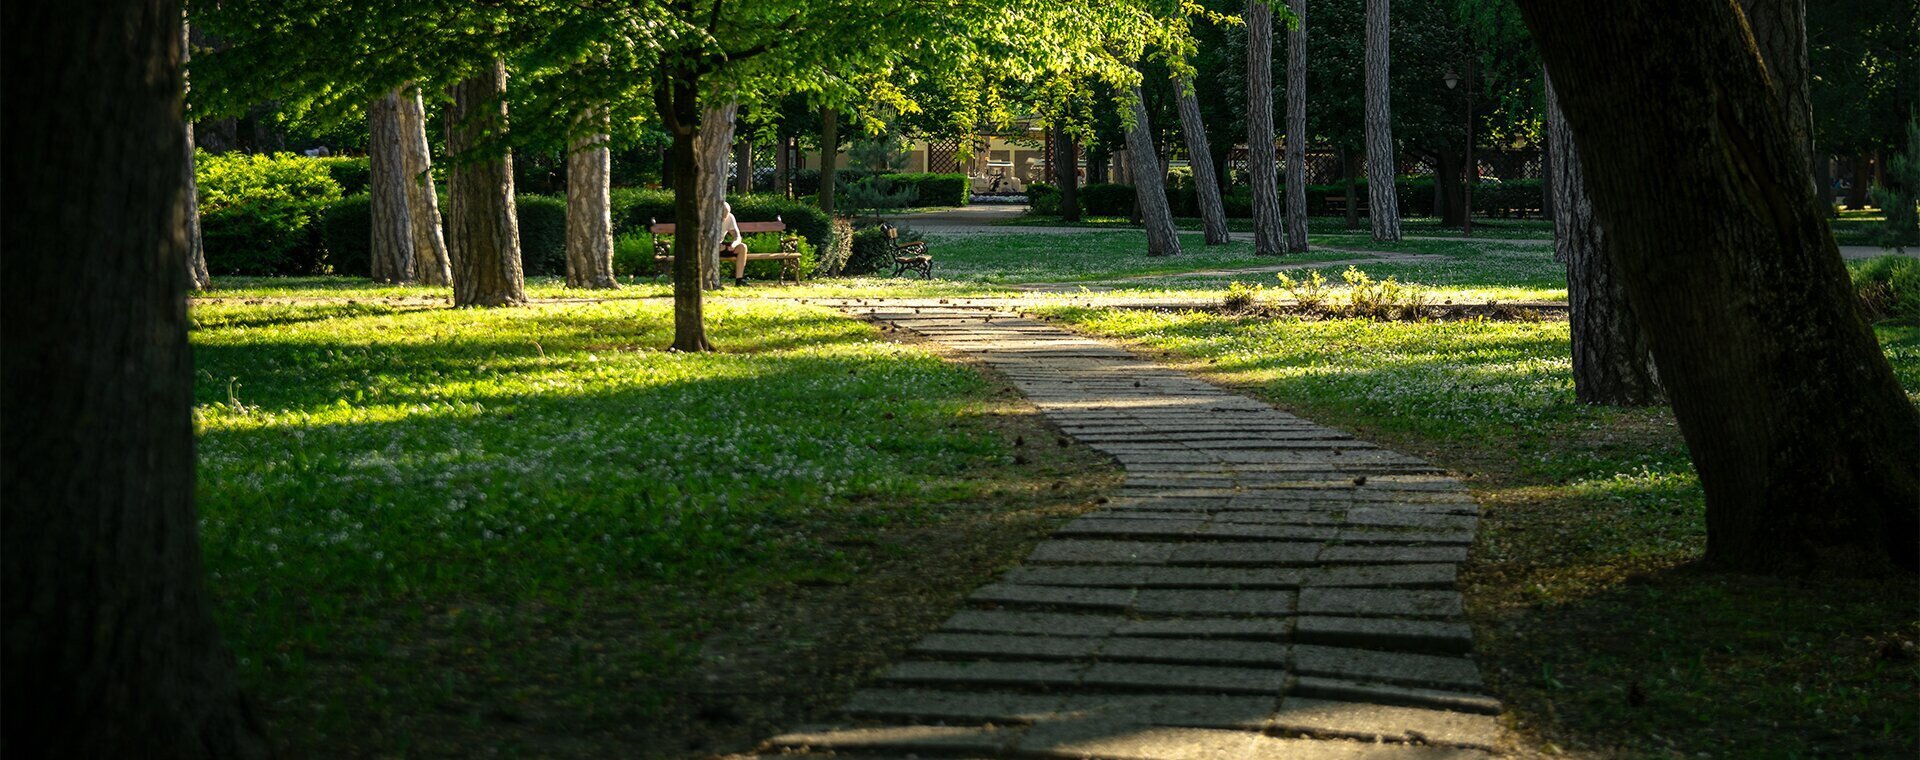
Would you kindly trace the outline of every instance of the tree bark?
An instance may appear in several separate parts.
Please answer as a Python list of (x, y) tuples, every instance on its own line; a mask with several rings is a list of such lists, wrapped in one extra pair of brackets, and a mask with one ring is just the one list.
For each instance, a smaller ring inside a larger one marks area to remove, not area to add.
[(1245, 12), (1247, 31), (1247, 101), (1248, 115), (1247, 142), (1255, 255), (1278, 255), (1284, 253), (1285, 245), (1279, 186), (1272, 98), (1272, 10), (1268, 3), (1258, 0), (1248, 0)]
[(818, 207), (831, 219), (834, 215), (834, 198), (836, 190), (836, 172), (838, 137), (837, 111), (831, 108), (821, 108), (821, 149), (820, 186), (818, 190)]
[(734, 150), (735, 155), (736, 171), (735, 192), (744, 195), (753, 193), (753, 183), (755, 170), (754, 161), (754, 147), (750, 139), (741, 139)]
[(137, 2), (28, 3), (8, 6), (0, 66), (6, 71), (7, 159), (0, 167), (0, 184), (13, 189), (0, 241), (0, 335), (7, 355), (0, 372), (0, 634), (0, 732), (9, 758), (260, 758), (270, 755), (262, 727), (238, 690), (235, 663), (220, 639), (205, 586), (194, 502), (193, 364), (188, 342), (187, 291), (189, 198), (181, 177), (188, 153), (182, 112), (181, 5), (175, 0)]
[(399, 110), (406, 152), (407, 198), (412, 223), (414, 278), (418, 283), (436, 286), (449, 286), (452, 281), (449, 257), (442, 227), (442, 220), (432, 174), (431, 154), (427, 137), (423, 97), (419, 88), (409, 85), (408, 94), (401, 99)]
[(1606, 249), (1608, 239), (1595, 217), (1572, 136), (1561, 115), (1555, 91), (1550, 82), (1546, 85), (1547, 137), (1551, 183), (1559, 212), (1555, 219), (1555, 254), (1567, 270), (1572, 365), (1576, 397), (1581, 403), (1620, 406), (1645, 406), (1665, 401), (1647, 342), (1612, 262), (1613, 255)]
[(1285, 201), (1285, 250), (1293, 253), (1306, 252), (1309, 248), (1306, 192), (1307, 96), (1307, 0), (1289, 0), (1289, 6), (1295, 18), (1287, 37), (1287, 122), (1285, 142), (1286, 160)]
[(453, 102), (447, 113), (447, 148), (453, 162), (449, 175), (449, 246), (456, 306), (500, 306), (524, 303), (525, 298), (510, 152), (498, 142), (506, 130), (506, 74), (504, 63), (496, 60), (490, 69), (455, 84)]
[(673, 237), (673, 285), (675, 328), (672, 350), (687, 352), (706, 352), (714, 349), (705, 332), (699, 232), (704, 210), (698, 195), (698, 163), (695, 142), (700, 132), (699, 75), (694, 72), (663, 67), (660, 76), (663, 83), (656, 91), (656, 105), (663, 123), (672, 138), (667, 165), (674, 195), (676, 233)]
[(371, 277), (376, 283), (411, 283), (414, 272), (414, 225), (411, 218), (405, 143), (406, 137), (401, 115), (400, 90), (396, 89), (368, 103), (369, 132), (368, 153), (370, 171), (368, 184), (371, 222)]
[(775, 184), (774, 193), (784, 198), (791, 197), (791, 164), (790, 147), (791, 137), (783, 134), (777, 140), (775, 163)]
[[(1915, 566), (1920, 516), (1920, 418), (1898, 382), (1863, 316), (1807, 175), (1809, 164), (1736, 7), (1730, 4), (1622, 0), (1605, 6), (1522, 0), (1518, 4), (1556, 84), (1565, 119), (1573, 133), (1595, 211), (1612, 240), (1607, 250), (1644, 329), (1706, 496), (1708, 559), (1735, 568), (1776, 573), (1816, 565), (1855, 570)], [(1660, 194), (1646, 192), (1647, 177), (1662, 177)]]
[(1813, 132), (1810, 99), (1810, 81), (1805, 0), (1738, 0), (1788, 123), (1790, 132), (1812, 168), (1813, 152)]
[(1081, 221), (1081, 211), (1078, 196), (1078, 164), (1079, 146), (1063, 123), (1056, 122), (1054, 126), (1055, 162), (1055, 178), (1060, 197), (1060, 213), (1064, 221)]
[(1146, 233), (1148, 256), (1179, 255), (1181, 251), (1165, 189), (1165, 173), (1158, 163), (1153, 145), (1150, 121), (1140, 89), (1136, 84), (1130, 92), (1133, 123), (1126, 133), (1127, 151), (1137, 199), (1136, 206)]
[(1396, 185), (1398, 151), (1393, 139), (1390, 98), (1390, 0), (1366, 0), (1365, 79), (1365, 107), (1364, 126), (1368, 167), (1369, 218), (1373, 240), (1382, 242), (1397, 241), (1401, 238)]
[(721, 287), (718, 248), (722, 239), (727, 186), (726, 161), (732, 145), (737, 102), (706, 108), (695, 143), (698, 176), (696, 185), (701, 211), (699, 224), (683, 228), (695, 232), (701, 247), (701, 270), (703, 287), (710, 290)]
[(1193, 82), (1190, 78), (1176, 83), (1178, 108), (1185, 144), (1193, 172), (1194, 184), (1202, 218), (1206, 245), (1223, 245), (1231, 241), (1218, 181)]
[[(190, 290), (203, 291), (211, 287), (210, 273), (206, 263), (198, 210), (195, 148), (193, 122), (183, 119), (186, 158), (182, 173), (182, 181), (184, 186), (186, 215), (185, 224), (187, 243), (187, 266)], [(183, 13), (181, 29), (181, 62), (183, 69), (190, 59), (190, 28), (185, 22)], [(183, 91), (191, 89), (183, 73), (182, 82)]]
[(1463, 170), (1456, 150), (1443, 146), (1435, 152), (1435, 209), (1443, 227), (1459, 226), (1464, 222), (1463, 211), (1462, 186), (1459, 179)]
[(603, 109), (587, 109), (580, 117), (583, 128), (594, 130), (576, 136), (570, 142), (567, 167), (566, 256), (566, 283), (569, 288), (611, 289), (619, 287), (613, 269), (613, 232), (610, 203), (610, 155), (607, 112)]

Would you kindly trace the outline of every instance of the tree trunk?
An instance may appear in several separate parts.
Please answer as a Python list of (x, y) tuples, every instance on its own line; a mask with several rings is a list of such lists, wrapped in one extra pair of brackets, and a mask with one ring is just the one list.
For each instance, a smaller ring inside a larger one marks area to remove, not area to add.
[(778, 137), (776, 144), (775, 169), (775, 182), (774, 193), (784, 198), (791, 197), (791, 168), (790, 145), (791, 137), (784, 134)]
[(1547, 83), (1547, 153), (1552, 156), (1550, 181), (1556, 195), (1555, 254), (1567, 269), (1570, 331), (1576, 399), (1583, 403), (1620, 406), (1645, 406), (1664, 401), (1645, 336), (1625, 293), (1606, 246), (1608, 240), (1595, 216), (1572, 137), (1563, 120), (1553, 86)]
[(837, 112), (831, 108), (821, 108), (821, 157), (819, 197), (818, 207), (830, 218), (834, 216), (834, 198), (836, 190), (836, 172), (838, 137)]
[(750, 139), (741, 139), (734, 150), (735, 155), (736, 173), (735, 191), (742, 195), (752, 194), (753, 190), (753, 183), (755, 170), (754, 161), (754, 147)]
[(449, 286), (452, 282), (448, 252), (442, 228), (442, 221), (432, 173), (431, 155), (426, 133), (425, 114), (422, 94), (418, 87), (408, 86), (409, 94), (402, 98), (399, 108), (406, 152), (407, 198), (412, 223), (414, 278), (417, 283), (438, 286)]
[(663, 123), (672, 137), (668, 164), (671, 172), (677, 234), (673, 238), (673, 282), (675, 334), (671, 349), (684, 352), (705, 352), (714, 350), (705, 333), (700, 241), (703, 207), (698, 194), (698, 163), (695, 143), (700, 131), (699, 80), (697, 74), (664, 70), (660, 75), (668, 81), (656, 98)]
[(1159, 165), (1154, 149), (1149, 118), (1140, 89), (1136, 84), (1130, 92), (1133, 124), (1126, 132), (1127, 151), (1137, 199), (1136, 207), (1146, 232), (1148, 256), (1180, 255), (1181, 251), (1165, 189), (1165, 173)]
[(414, 227), (410, 212), (405, 137), (400, 109), (400, 90), (396, 89), (368, 104), (369, 133), (368, 152), (370, 174), (368, 183), (371, 224), (371, 279), (381, 283), (403, 283), (412, 281), (414, 272)]
[(603, 289), (618, 288), (613, 267), (613, 230), (610, 205), (610, 155), (607, 113), (602, 109), (587, 109), (581, 116), (584, 127), (595, 131), (577, 135), (571, 142), (567, 161), (566, 260), (566, 283), (568, 287)]
[(455, 84), (453, 102), (447, 113), (447, 149), (453, 161), (449, 176), (449, 246), (456, 306), (499, 306), (525, 303), (525, 298), (510, 152), (495, 142), (506, 129), (506, 73), (504, 63), (496, 60), (489, 71), (479, 73)]
[(1814, 160), (1814, 179), (1818, 193), (1821, 198), (1829, 219), (1838, 218), (1837, 207), (1838, 199), (1833, 182), (1834, 168), (1832, 157), (1816, 149)]
[[(183, 120), (185, 140), (185, 162), (182, 172), (186, 210), (185, 227), (187, 243), (187, 266), (190, 290), (203, 291), (211, 288), (211, 278), (205, 259), (203, 238), (201, 233), (198, 210), (195, 148), (193, 123), (189, 120)], [(182, 31), (181, 61), (183, 68), (190, 58), (190, 32), (183, 15)], [(183, 73), (182, 84), (183, 90), (191, 89)]]
[(1063, 123), (1056, 122), (1053, 126), (1055, 162), (1053, 166), (1056, 184), (1060, 197), (1060, 213), (1063, 221), (1078, 221), (1082, 218), (1078, 195), (1078, 161), (1079, 147)]
[[(1556, 84), (1566, 123), (1573, 132), (1594, 208), (1612, 241), (1607, 250), (1647, 337), (1706, 496), (1709, 559), (1736, 568), (1776, 573), (1814, 565), (1869, 571), (1889, 563), (1914, 570), (1920, 519), (1920, 417), (1899, 384), (1864, 318), (1812, 188), (1805, 154), (1734, 5), (1625, 0), (1603, 6), (1520, 0), (1522, 12)], [(1646, 192), (1647, 177), (1662, 177), (1660, 194)]]
[(1280, 198), (1272, 98), (1272, 9), (1264, 0), (1248, 0), (1245, 13), (1247, 32), (1247, 101), (1248, 115), (1247, 142), (1255, 255), (1279, 255), (1285, 251), (1284, 232)]
[(698, 175), (696, 186), (701, 212), (699, 225), (682, 228), (696, 232), (701, 247), (701, 270), (703, 287), (710, 290), (721, 287), (718, 248), (722, 239), (727, 186), (726, 162), (733, 140), (737, 103), (728, 103), (708, 108), (703, 115), (695, 144)]
[(1809, 91), (1810, 81), (1805, 0), (1738, 0), (1787, 120), (1790, 132), (1808, 161), (1811, 170), (1813, 158), (1813, 131)]
[(1464, 222), (1463, 211), (1462, 186), (1459, 179), (1463, 170), (1457, 152), (1443, 145), (1435, 154), (1435, 209), (1443, 227), (1459, 226)]
[(1390, 65), (1390, 0), (1366, 0), (1365, 29), (1365, 133), (1371, 232), (1373, 240), (1381, 242), (1399, 241), (1401, 237), (1396, 185), (1398, 152), (1392, 134), (1389, 69)]
[(182, 111), (181, 6), (176, 0), (137, 2), (9, 5), (4, 66), (7, 152), (0, 183), (14, 189), (0, 239), (0, 329), (7, 356), (0, 372), (0, 605), (0, 671), (4, 671), (0, 732), (9, 758), (262, 758), (270, 753), (261, 725), (239, 692), (234, 661), (220, 640), (205, 587), (194, 498), (193, 364), (188, 342), (187, 286), (189, 198), (181, 176), (187, 157)]
[(1177, 82), (1177, 104), (1187, 151), (1192, 168), (1196, 195), (1203, 221), (1205, 244), (1210, 245), (1223, 245), (1231, 241), (1218, 182), (1192, 79)]
[(1349, 231), (1359, 228), (1357, 204), (1356, 180), (1360, 164), (1359, 157), (1351, 149), (1343, 148), (1339, 152), (1342, 163), (1346, 205), (1345, 214), (1345, 226)]
[(1309, 248), (1306, 192), (1307, 94), (1307, 0), (1289, 0), (1289, 7), (1295, 17), (1295, 25), (1289, 28), (1287, 39), (1287, 124), (1285, 142), (1286, 157), (1285, 204), (1285, 250), (1292, 253), (1306, 252)]

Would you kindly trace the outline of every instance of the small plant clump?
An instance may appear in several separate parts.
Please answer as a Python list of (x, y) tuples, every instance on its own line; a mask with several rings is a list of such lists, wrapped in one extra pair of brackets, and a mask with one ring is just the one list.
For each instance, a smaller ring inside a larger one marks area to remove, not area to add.
[(1225, 310), (1240, 312), (1270, 310), (1278, 313), (1325, 318), (1356, 318), (1389, 321), (1418, 321), (1435, 317), (1430, 297), (1417, 287), (1399, 282), (1394, 276), (1376, 280), (1359, 268), (1348, 266), (1341, 276), (1347, 287), (1336, 292), (1319, 271), (1310, 271), (1298, 279), (1284, 272), (1277, 274), (1279, 286), (1291, 303), (1270, 305), (1262, 303), (1263, 286), (1234, 282), (1229, 285), (1223, 301)]

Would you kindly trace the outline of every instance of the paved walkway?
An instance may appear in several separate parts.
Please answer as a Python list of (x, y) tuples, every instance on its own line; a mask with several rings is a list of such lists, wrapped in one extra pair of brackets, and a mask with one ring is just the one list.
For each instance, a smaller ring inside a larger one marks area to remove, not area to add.
[(841, 304), (978, 357), (1005, 375), (1066, 433), (1111, 455), (1127, 469), (1124, 485), (1105, 506), (1066, 525), (996, 581), (974, 591), (967, 604), (846, 706), (843, 724), (803, 728), (770, 741), (776, 751), (894, 757), (1241, 758), (1428, 760), (1484, 757), (1501, 733), (1498, 702), (1484, 691), (1454, 580), (1476, 529), (1478, 507), (1461, 484), (1425, 463), (1290, 415), (1104, 343), (1007, 312), (928, 300)]

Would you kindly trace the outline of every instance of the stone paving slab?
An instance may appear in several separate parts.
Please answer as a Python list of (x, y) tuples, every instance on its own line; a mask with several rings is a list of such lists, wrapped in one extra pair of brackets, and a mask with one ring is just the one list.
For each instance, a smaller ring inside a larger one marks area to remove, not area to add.
[(1095, 511), (1068, 523), (997, 580), (972, 591), (969, 601), (847, 705), (846, 714), (862, 723), (793, 732), (769, 745), (787, 751), (943, 756), (1120, 759), (1457, 760), (1482, 757), (1500, 741), (1499, 702), (1485, 693), (1455, 584), (1478, 525), (1479, 507), (1459, 481), (1414, 457), (1359, 440), (1133, 355), (1119, 347), (962, 299), (952, 303), (863, 301), (848, 307), (973, 356), (1002, 373), (1066, 434), (1114, 458), (1128, 472), (1124, 483)]

